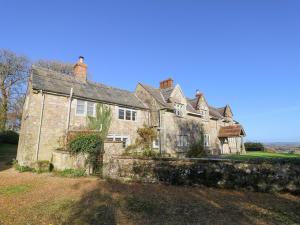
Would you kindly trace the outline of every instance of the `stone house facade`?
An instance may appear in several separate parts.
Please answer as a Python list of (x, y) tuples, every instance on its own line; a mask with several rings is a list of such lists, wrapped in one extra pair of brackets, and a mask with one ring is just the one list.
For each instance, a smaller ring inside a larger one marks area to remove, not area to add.
[(87, 66), (84, 62), (82, 56), (74, 66), (74, 76), (67, 75), (46, 69), (33, 66), (23, 111), (17, 159), (20, 164), (29, 164), (39, 160), (51, 160), (54, 151), (62, 147), (66, 132), (80, 130), (87, 126), (87, 116), (94, 116), (96, 103), (103, 103), (112, 109), (112, 121), (107, 139), (108, 142), (124, 143), (120, 145), (124, 148), (134, 142), (137, 137), (137, 129), (144, 126), (155, 127), (158, 131), (158, 138), (154, 141), (153, 146), (156, 150), (169, 155), (179, 157), (184, 156), (191, 143), (199, 139), (200, 134), (204, 134), (204, 143), (207, 150), (210, 154), (222, 154), (243, 152), (243, 144), (242, 140), (245, 133), (241, 125), (234, 121), (232, 112), (229, 106), (222, 108), (215, 108), (208, 105), (203, 94), (197, 92), (196, 98), (190, 99), (185, 97), (179, 85), (174, 86), (172, 78), (162, 81), (159, 88), (155, 88), (139, 83), (134, 92), (123, 90), (92, 82), (87, 80)]

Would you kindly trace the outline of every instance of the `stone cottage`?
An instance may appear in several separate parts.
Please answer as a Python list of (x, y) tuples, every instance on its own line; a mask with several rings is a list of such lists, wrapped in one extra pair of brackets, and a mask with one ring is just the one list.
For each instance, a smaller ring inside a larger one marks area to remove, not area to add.
[[(74, 66), (74, 76), (67, 75), (46, 69), (33, 66), (23, 112), (17, 159), (20, 164), (29, 164), (38, 160), (47, 160), (51, 161), (54, 151), (62, 147), (62, 140), (67, 132), (81, 129), (87, 125), (87, 116), (94, 116), (96, 103), (102, 103), (112, 108), (112, 121), (107, 139), (108, 143), (122, 143), (119, 147), (119, 153), (138, 138), (137, 129), (145, 125), (155, 127), (158, 132), (158, 138), (153, 143), (153, 148), (162, 153), (178, 157), (183, 157), (188, 149), (190, 144), (198, 139), (200, 134), (204, 134), (204, 144), (207, 151), (211, 154), (223, 154), (243, 152), (243, 137), (245, 133), (241, 125), (233, 119), (233, 114), (229, 105), (222, 108), (215, 108), (209, 105), (202, 93), (197, 92), (195, 98), (190, 99), (185, 96), (179, 85), (174, 85), (172, 79), (161, 81), (159, 89), (141, 83), (137, 85), (135, 92), (123, 90), (87, 80), (87, 66), (84, 62), (84, 58), (80, 57), (78, 62)], [(104, 151), (109, 151), (109, 148)]]

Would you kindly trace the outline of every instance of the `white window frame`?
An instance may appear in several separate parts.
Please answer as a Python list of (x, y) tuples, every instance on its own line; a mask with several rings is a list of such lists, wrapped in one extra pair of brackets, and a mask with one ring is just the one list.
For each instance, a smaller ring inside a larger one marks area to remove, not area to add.
[(188, 142), (188, 135), (177, 135), (176, 140), (176, 146), (179, 147), (188, 147), (189, 143)]
[[(127, 108), (119, 107), (118, 106), (117, 117), (120, 120), (131, 121), (135, 122), (137, 121), (137, 117), (138, 115), (137, 110)], [(123, 119), (121, 118), (120, 117), (120, 110), (123, 110), (124, 112), (124, 117)], [(128, 119), (127, 120), (126, 115), (129, 110), (130, 114), (130, 119)], [(135, 118), (133, 121), (133, 114), (135, 111)]]
[(129, 144), (130, 146), (131, 141), (130, 143), (130, 136), (126, 135), (110, 134), (108, 134), (107, 137), (108, 140), (109, 138), (112, 139), (113, 143), (114, 142), (118, 141), (115, 139), (122, 139), (119, 141), (123, 142), (125, 138), (126, 140), (125, 146), (122, 147), (126, 148)]
[(174, 107), (174, 111), (176, 115), (176, 116), (181, 117), (183, 117), (186, 111), (186, 106), (183, 104), (179, 103), (175, 103)]
[[(96, 115), (96, 103), (94, 102), (90, 102), (86, 101), (86, 110), (87, 116), (90, 116), (95, 117)], [(89, 102), (91, 104), (93, 104), (93, 114), (92, 115), (88, 115), (88, 106)]]
[(159, 139), (158, 138), (154, 140), (153, 141), (152, 147), (155, 149), (159, 149), (159, 144), (160, 146)]
[[(96, 113), (96, 103), (94, 102), (87, 101), (79, 99), (76, 99), (76, 103), (75, 114), (77, 116), (90, 116), (95, 117)], [(84, 102), (84, 113), (82, 114), (77, 112), (78, 102), (79, 101)], [(92, 104), (93, 104), (93, 115), (88, 115), (88, 102)]]
[(204, 147), (210, 147), (210, 135), (208, 134), (204, 134)]
[[(85, 116), (86, 114), (86, 101), (78, 99), (76, 99), (76, 106), (75, 113), (76, 111), (76, 116)], [(78, 113), (77, 109), (78, 107), (78, 102), (83, 102), (84, 104), (83, 103), (84, 107), (84, 111), (83, 109), (84, 112), (82, 113)]]

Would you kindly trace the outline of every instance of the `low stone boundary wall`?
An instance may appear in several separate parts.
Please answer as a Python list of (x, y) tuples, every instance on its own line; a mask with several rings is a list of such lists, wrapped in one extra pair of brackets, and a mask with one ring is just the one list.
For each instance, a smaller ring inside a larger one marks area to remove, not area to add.
[(153, 182), (161, 182), (176, 185), (203, 185), (211, 187), (230, 188), (264, 192), (275, 191), (273, 192), (284, 191), (299, 194), (300, 190), (300, 162), (260, 162), (223, 160), (203, 159), (144, 159), (121, 156), (113, 156), (103, 166), (103, 176), (106, 177), (126, 181)]
[(54, 169), (58, 170), (71, 169), (85, 169), (86, 167), (86, 157), (83, 155), (72, 156), (70, 153), (71, 152), (60, 150), (56, 150), (52, 152), (52, 158), (51, 162), (53, 165)]

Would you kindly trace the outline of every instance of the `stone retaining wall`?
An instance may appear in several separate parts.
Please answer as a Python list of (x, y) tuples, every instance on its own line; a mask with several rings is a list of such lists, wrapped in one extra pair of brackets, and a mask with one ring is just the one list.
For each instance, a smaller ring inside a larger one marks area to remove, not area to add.
[(299, 161), (291, 162), (261, 162), (222, 160), (197, 159), (193, 160), (183, 159), (143, 159), (119, 156), (113, 156), (108, 162), (104, 164), (103, 172), (103, 176), (114, 179), (126, 181), (155, 182), (161, 182), (176, 185), (201, 185), (224, 188), (241, 189), (264, 192), (275, 191), (285, 191), (299, 194), (300, 190), (300, 165)]

